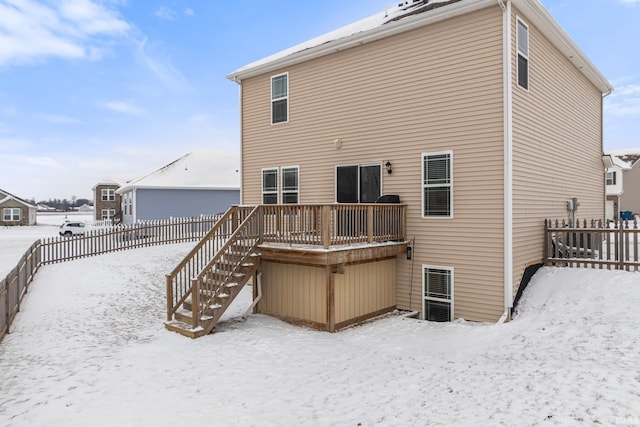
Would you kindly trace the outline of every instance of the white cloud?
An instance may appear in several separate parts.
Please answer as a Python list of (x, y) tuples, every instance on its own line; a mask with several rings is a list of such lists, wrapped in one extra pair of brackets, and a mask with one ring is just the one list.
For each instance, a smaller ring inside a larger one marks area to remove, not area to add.
[(136, 55), (138, 61), (144, 65), (154, 73), (163, 83), (167, 87), (176, 92), (189, 92), (193, 89), (184, 77), (172, 64), (170, 58), (164, 57), (162, 53), (157, 51), (157, 47), (148, 45), (146, 37), (141, 41), (135, 41), (137, 46)]
[(27, 157), (25, 162), (30, 165), (41, 166), (45, 167), (58, 169), (62, 169), (64, 166), (52, 158), (50, 157)]
[(160, 18), (162, 19), (169, 20), (173, 20), (176, 18), (177, 14), (175, 11), (170, 8), (165, 6), (161, 6), (155, 11), (155, 15)]
[(88, 0), (63, 0), (46, 4), (32, 0), (0, 0), (0, 65), (15, 63), (26, 63), (47, 57), (60, 57), (70, 59), (95, 59), (100, 57), (106, 37), (118, 37), (125, 36), (131, 28), (129, 24), (119, 17), (116, 11), (109, 9), (101, 3)]
[(619, 0), (621, 4), (636, 5), (640, 5), (640, 0)]
[(194, 10), (190, 8), (186, 8), (183, 12), (184, 15), (189, 16), (194, 16)]
[(640, 84), (629, 84), (629, 85), (618, 87), (613, 94), (606, 98), (605, 99), (605, 112), (615, 116), (636, 116), (640, 117)]
[(145, 113), (144, 109), (137, 106), (134, 103), (126, 101), (111, 101), (103, 103), (99, 105), (103, 108), (116, 112), (128, 115), (139, 115)]

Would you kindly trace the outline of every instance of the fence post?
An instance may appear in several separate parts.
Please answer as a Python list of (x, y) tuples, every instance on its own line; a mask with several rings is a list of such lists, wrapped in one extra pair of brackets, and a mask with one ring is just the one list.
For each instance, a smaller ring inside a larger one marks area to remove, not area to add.
[(543, 255), (544, 263), (545, 265), (549, 265), (548, 260), (548, 249), (549, 244), (548, 227), (548, 221), (546, 218), (544, 221), (544, 242)]
[(624, 262), (625, 258), (624, 245), (624, 223), (622, 219), (620, 219), (619, 229), (619, 233), (618, 246), (619, 262), (618, 269), (620, 270), (624, 270)]

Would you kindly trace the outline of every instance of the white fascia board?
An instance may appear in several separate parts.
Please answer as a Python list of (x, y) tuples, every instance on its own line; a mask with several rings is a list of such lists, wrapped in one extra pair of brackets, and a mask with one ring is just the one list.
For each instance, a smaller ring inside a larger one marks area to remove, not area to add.
[(384, 24), (369, 30), (360, 32), (303, 50), (291, 54), (277, 59), (259, 64), (253, 67), (249, 66), (241, 68), (228, 75), (228, 79), (238, 82), (245, 79), (314, 59), (354, 47), (408, 31), (424, 26), (465, 14), (491, 6), (496, 6), (496, 0), (463, 0), (443, 7), (434, 9), (427, 12), (406, 17), (398, 21)]
[(573, 65), (599, 89), (604, 96), (606, 96), (613, 92), (614, 88), (569, 36), (553, 17), (542, 5), (539, 0), (511, 0), (514, 5), (549, 39), (552, 44), (558, 48)]
[(156, 190), (227, 190), (231, 191), (235, 190), (239, 191), (241, 187), (237, 186), (231, 186), (227, 187), (223, 186), (149, 186), (142, 185), (138, 186), (134, 186), (124, 187), (117, 190), (116, 193), (121, 194), (134, 189), (139, 190), (149, 189)]

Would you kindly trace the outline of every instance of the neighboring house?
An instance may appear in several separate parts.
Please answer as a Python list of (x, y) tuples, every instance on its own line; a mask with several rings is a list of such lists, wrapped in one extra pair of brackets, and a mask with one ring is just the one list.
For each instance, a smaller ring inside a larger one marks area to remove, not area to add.
[(606, 201), (605, 218), (608, 220), (616, 220), (620, 218), (620, 205), (621, 198), (624, 192), (623, 179), (624, 181), (624, 172), (631, 169), (631, 165), (615, 155), (608, 155), (610, 162), (606, 170), (605, 180), (606, 186)]
[(122, 197), (123, 222), (128, 225), (141, 220), (158, 220), (179, 217), (195, 217), (203, 215), (211, 215), (226, 211), (231, 205), (238, 204), (240, 199), (239, 153), (211, 150), (199, 150), (188, 154), (161, 168), (141, 178), (128, 183), (115, 192)]
[(620, 177), (621, 192), (619, 198), (619, 211), (629, 211), (636, 215), (640, 215), (640, 149), (633, 149), (619, 150), (615, 151), (614, 161), (627, 166), (622, 169), (622, 173), (617, 175)]
[[(318, 302), (360, 276), (363, 288), (350, 304), (364, 303), (382, 276), (394, 292), (383, 305), (420, 312), (422, 318), (437, 320), (465, 319), (492, 322), (509, 317), (518, 291), (543, 260), (543, 219), (568, 217), (566, 201), (575, 196), (579, 202), (578, 218), (602, 218), (605, 194), (602, 135), (603, 115), (602, 99), (614, 89), (537, 0), (411, 1), (245, 66), (227, 76), (240, 85), (241, 113), (242, 204), (310, 204), (373, 203), (380, 195), (396, 194), (406, 206), (406, 233), (413, 259), (395, 255), (383, 265), (347, 260), (311, 271), (303, 256), (283, 262), (285, 248), (276, 253), (263, 247), (262, 280), (264, 294), (256, 309), (304, 324), (313, 323), (299, 313), (307, 309), (307, 296), (298, 295), (310, 274), (330, 291), (317, 291)], [(275, 299), (270, 289), (293, 293), (296, 297)], [(312, 229), (318, 220), (308, 220)], [(329, 309), (327, 316), (339, 316)]]
[(106, 179), (101, 181), (92, 188), (94, 195), (94, 220), (112, 220), (117, 214), (121, 214), (121, 204), (122, 202), (120, 194), (115, 193), (121, 187), (121, 183), (111, 179)]
[(5, 191), (0, 189), (0, 225), (4, 226), (23, 225), (36, 225), (37, 221), (36, 217), (37, 211), (36, 206), (31, 204), (24, 200)]
[(86, 204), (80, 205), (77, 209), (78, 212), (93, 212), (94, 209), (93, 206)]

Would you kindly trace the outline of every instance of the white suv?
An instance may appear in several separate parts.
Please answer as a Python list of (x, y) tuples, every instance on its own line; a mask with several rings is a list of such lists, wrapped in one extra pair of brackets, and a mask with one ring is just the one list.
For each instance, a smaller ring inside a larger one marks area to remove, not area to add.
[(62, 236), (84, 235), (85, 231), (85, 223), (81, 222), (72, 222), (68, 221), (61, 225), (58, 233)]

